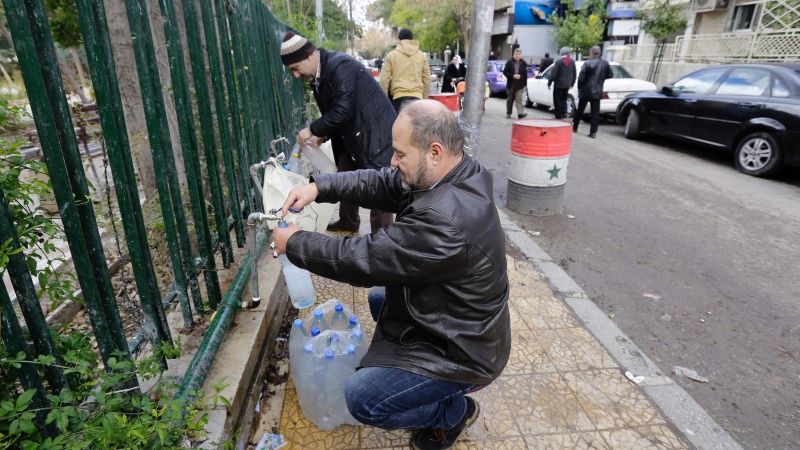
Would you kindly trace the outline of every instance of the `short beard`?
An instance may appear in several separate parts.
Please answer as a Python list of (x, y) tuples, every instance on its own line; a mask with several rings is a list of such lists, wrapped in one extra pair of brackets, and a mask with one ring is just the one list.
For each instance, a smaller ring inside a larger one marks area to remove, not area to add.
[(429, 171), (423, 154), (420, 162), (413, 174), (409, 177), (408, 181), (402, 181), (402, 185), (404, 189), (415, 190), (422, 190), (427, 189), (432, 186), (434, 181)]

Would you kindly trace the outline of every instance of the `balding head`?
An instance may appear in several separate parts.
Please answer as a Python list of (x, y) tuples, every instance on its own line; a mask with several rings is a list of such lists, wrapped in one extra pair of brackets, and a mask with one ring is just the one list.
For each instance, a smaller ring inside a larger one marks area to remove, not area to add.
[(451, 111), (438, 101), (432, 100), (419, 100), (407, 103), (405, 107), (401, 109), (400, 116), (407, 116), (412, 128), (411, 143), (421, 151), (427, 150), (434, 141), (440, 143), (445, 151), (453, 156), (462, 155), (464, 140), (463, 131)]
[(600, 56), (601, 52), (601, 50), (600, 46), (595, 45), (590, 48), (590, 55), (593, 57)]

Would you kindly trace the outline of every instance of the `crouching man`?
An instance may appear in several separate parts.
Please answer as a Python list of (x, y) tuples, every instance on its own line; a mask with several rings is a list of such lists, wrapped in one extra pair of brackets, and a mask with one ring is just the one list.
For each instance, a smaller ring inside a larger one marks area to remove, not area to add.
[(468, 394), (488, 385), (499, 376), (508, 361), (511, 342), (508, 304), (509, 288), (506, 269), (505, 240), (493, 199), (491, 173), (463, 151), (464, 135), (452, 113), (438, 101), (420, 100), (403, 108), (392, 128), (393, 149), (392, 168), (313, 176), (313, 183), (291, 190), (282, 212), (312, 203), (346, 201), (368, 208), (397, 213), (394, 225), (371, 235), (354, 238), (300, 231), (297, 227), (276, 228), (273, 235), (277, 253), (285, 253), (294, 264), (324, 277), (358, 286), (386, 286), (384, 295), (370, 295), (370, 305), (377, 322), (374, 338), (356, 373), (348, 380), (345, 394), (350, 412), (359, 422), (379, 428), (416, 430), (411, 446), (416, 449), (449, 449), (480, 414), (479, 404)]

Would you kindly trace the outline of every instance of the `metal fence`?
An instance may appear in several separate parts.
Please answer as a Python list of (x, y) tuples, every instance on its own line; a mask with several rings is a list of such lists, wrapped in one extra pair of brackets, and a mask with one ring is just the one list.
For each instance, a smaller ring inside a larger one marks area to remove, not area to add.
[[(231, 317), (250, 271), (249, 261), (242, 261), (230, 290), (223, 298), (217, 276), (217, 254), (226, 269), (234, 261), (230, 229), (234, 228), (237, 247), (245, 246), (243, 216), (260, 210), (260, 201), (247, 173), (250, 165), (269, 157), (269, 143), (279, 135), (295, 133), (303, 124), (303, 85), (283, 69), (279, 55), (280, 40), (288, 27), (274, 17), (263, 2), (255, 0), (159, 0), (162, 23), (150, 23), (146, 0), (125, 0), (150, 145), (156, 170), (157, 189), (175, 282), (165, 295), (158, 285), (147, 238), (103, 1), (76, 0), (105, 145), (130, 259), (146, 323), (130, 342), (123, 330), (65, 94), (43, 0), (4, 0), (9, 26), (78, 279), (102, 359), (106, 363), (116, 350), (130, 355), (141, 343), (150, 342), (155, 348), (172, 341), (163, 302), (178, 298), (186, 327), (194, 325), (192, 314), (205, 312), (198, 278), (204, 279), (205, 300), (211, 309), (225, 309), (223, 316)], [(57, 356), (23, 253), (12, 255), (7, 267), (31, 339), (32, 349), (24, 337), (6, 288), (0, 282), (3, 340), (12, 355), (23, 350), (31, 360), (39, 355)], [(229, 320), (214, 320), (177, 394), (185, 396), (200, 386)], [(162, 25), (167, 43), (171, 88), (160, 83), (152, 27)], [(47, 394), (36, 370), (20, 370), (19, 377), (23, 389), (38, 389), (31, 408), (47, 408)], [(0, 190), (0, 244), (10, 240), (13, 248), (20, 247), (4, 194)], [(165, 103), (174, 101), (179, 127), (180, 142), (171, 142)], [(53, 366), (46, 371), (48, 385), (54, 394), (68, 384), (63, 372)], [(183, 158), (186, 186), (180, 184), (175, 155), (179, 148)], [(191, 67), (185, 67), (180, 20), (184, 27)], [(210, 198), (216, 230), (211, 229), (205, 199)], [(175, 12), (177, 1), (184, 11), (181, 17)], [(193, 236), (189, 231), (188, 207), (193, 225)]]
[[(682, 36), (676, 37), (676, 43), (665, 45), (664, 62), (713, 63), (725, 63), (746, 62), (750, 63), (765, 62), (776, 62), (793, 63), (800, 62), (800, 29), (791, 29), (787, 30), (747, 32), (743, 33), (727, 33), (692, 36), (688, 38)], [(625, 59), (631, 61), (651, 61), (656, 45), (651, 44), (626, 45), (627, 50)]]

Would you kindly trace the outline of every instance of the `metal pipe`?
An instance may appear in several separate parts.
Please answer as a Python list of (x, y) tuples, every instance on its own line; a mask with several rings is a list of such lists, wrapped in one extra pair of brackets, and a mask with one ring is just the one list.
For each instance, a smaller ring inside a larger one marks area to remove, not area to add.
[(249, 171), (250, 176), (256, 188), (259, 195), (259, 198), (263, 198), (263, 192), (261, 179), (259, 175), (259, 170), (264, 168), (268, 165), (271, 164), (282, 167), (285, 162), (286, 158), (284, 154), (280, 152), (277, 156), (269, 158), (268, 160), (257, 163), (250, 166)]
[(201, 389), (219, 348), (234, 316), (238, 305), (238, 300), (241, 296), (251, 271), (251, 262), (256, 259), (263, 249), (268, 233), (265, 229), (261, 231), (253, 243), (253, 250), (242, 260), (241, 265), (235, 276), (229, 289), (224, 296), (211, 323), (174, 396), (175, 399), (193, 400)]
[(470, 63), (467, 69), (467, 74), (464, 112), (462, 116), (462, 126), (465, 131), (465, 152), (473, 158), (477, 160), (480, 127), (486, 79), (486, 69), (491, 36), (495, 0), (472, 0), (470, 24), (472, 24), (469, 41), (469, 59)]
[[(252, 300), (248, 303), (243, 302), (243, 306), (246, 308), (255, 308), (259, 306), (260, 302), (260, 296), (258, 284), (258, 259), (252, 255), (253, 247), (250, 248), (251, 256), (251, 288)], [(249, 237), (251, 242), (255, 242), (256, 238), (257, 228), (260, 223), (266, 220), (281, 220), (281, 217), (276, 213), (267, 214), (259, 213), (253, 213), (248, 216)]]

